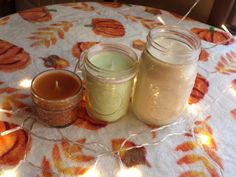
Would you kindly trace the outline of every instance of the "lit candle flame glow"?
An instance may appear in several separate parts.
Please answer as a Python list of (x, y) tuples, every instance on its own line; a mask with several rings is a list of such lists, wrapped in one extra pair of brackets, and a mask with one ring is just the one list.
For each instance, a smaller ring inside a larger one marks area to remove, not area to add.
[(166, 24), (163, 19), (159, 16), (157, 18), (163, 25), (167, 25)]
[(140, 170), (137, 168), (131, 167), (133, 168), (123, 168), (118, 172), (116, 177), (141, 177), (143, 176)]
[(25, 79), (21, 81), (20, 80), (19, 86), (25, 88), (29, 88), (31, 85), (31, 81), (33, 81), (29, 79)]

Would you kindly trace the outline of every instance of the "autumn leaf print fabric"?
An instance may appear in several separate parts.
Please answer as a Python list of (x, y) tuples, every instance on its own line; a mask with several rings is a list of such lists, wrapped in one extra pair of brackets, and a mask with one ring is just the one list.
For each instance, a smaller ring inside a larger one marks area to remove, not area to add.
[[(222, 30), (199, 22), (188, 17), (179, 25), (191, 31), (201, 39), (202, 47), (198, 60), (198, 73), (190, 96), (182, 119), (174, 125), (169, 125), (165, 128), (147, 125), (136, 119), (130, 108), (127, 114), (120, 121), (110, 124), (95, 121), (86, 111), (86, 101), (84, 97), (80, 108), (77, 113), (77, 120), (69, 127), (58, 129), (46, 127), (33, 119), (35, 110), (30, 97), (30, 88), (22, 87), (20, 83), (25, 80), (32, 80), (35, 75), (46, 70), (63, 69), (74, 71), (77, 62), (83, 63), (81, 59), (82, 54), (98, 43), (111, 43), (115, 42), (124, 44), (133, 49), (139, 56), (146, 47), (146, 37), (150, 29), (164, 25), (160, 18), (168, 25), (176, 25), (183, 16), (157, 8), (110, 2), (75, 2), (40, 7), (25, 10), (15, 14), (0, 18), (0, 155), (0, 173), (17, 167), (16, 171), (19, 177), (30, 176), (44, 177), (63, 176), (88, 176), (96, 163), (96, 170), (104, 177), (116, 176), (121, 169), (119, 163), (123, 163), (123, 168), (139, 173), (144, 177), (170, 177), (174, 176), (181, 177), (220, 177), (221, 173), (225, 176), (234, 176), (236, 172), (234, 166), (236, 162), (234, 155), (236, 143), (233, 139), (235, 133), (236, 117), (236, 45), (234, 37)], [(19, 128), (19, 124), (26, 119), (30, 126), (30, 121), (35, 121), (32, 127), (32, 132), (28, 131), (28, 127)], [(15, 128), (18, 128), (13, 133), (5, 134)], [(19, 122), (18, 126), (10, 122)], [(98, 158), (97, 154), (106, 154)], [(128, 176), (139, 176), (135, 173)], [(76, 74), (81, 74), (79, 70)]]

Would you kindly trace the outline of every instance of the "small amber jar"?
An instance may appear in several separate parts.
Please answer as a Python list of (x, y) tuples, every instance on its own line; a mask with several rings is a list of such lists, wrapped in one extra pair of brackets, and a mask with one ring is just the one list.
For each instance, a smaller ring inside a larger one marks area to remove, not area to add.
[[(37, 75), (33, 80), (31, 86), (31, 95), (38, 117), (39, 121), (53, 127), (63, 127), (67, 126), (71, 124), (75, 121), (77, 117), (77, 113), (81, 103), (82, 97), (82, 84), (81, 80), (77, 75), (72, 72), (64, 70), (48, 70)], [(53, 85), (55, 80), (55, 88)]]

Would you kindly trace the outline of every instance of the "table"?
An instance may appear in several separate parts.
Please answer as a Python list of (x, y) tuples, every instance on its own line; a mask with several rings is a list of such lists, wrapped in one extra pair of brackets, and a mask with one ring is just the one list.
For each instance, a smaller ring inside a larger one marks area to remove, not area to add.
[[(160, 128), (146, 125), (136, 119), (131, 110), (118, 122), (106, 125), (97, 125), (89, 122), (83, 103), (83, 107), (78, 114), (78, 120), (71, 126), (59, 129), (46, 127), (34, 120), (34, 111), (29, 93), (30, 80), (38, 73), (45, 70), (57, 68), (72, 70), (79, 59), (81, 52), (99, 42), (119, 42), (131, 47), (140, 55), (141, 51), (144, 47), (147, 33), (151, 28), (162, 24), (157, 17), (161, 17), (166, 24), (173, 25), (178, 23), (182, 16), (166, 11), (142, 6), (114, 3), (77, 3), (61, 4), (38, 8), (0, 18), (0, 131), (4, 136), (0, 136), (0, 174), (7, 176), (31, 177), (72, 176), (98, 176), (111, 177), (115, 176), (158, 177), (168, 176), (189, 177), (217, 176), (233, 177), (236, 173), (236, 143), (235, 139), (236, 125), (236, 41), (223, 31), (187, 18), (178, 25), (194, 31), (202, 40), (203, 49), (199, 60), (198, 75), (186, 111), (180, 120), (173, 124)], [(6, 130), (13, 130), (13, 132), (6, 135)], [(216, 42), (221, 44), (215, 46)]]

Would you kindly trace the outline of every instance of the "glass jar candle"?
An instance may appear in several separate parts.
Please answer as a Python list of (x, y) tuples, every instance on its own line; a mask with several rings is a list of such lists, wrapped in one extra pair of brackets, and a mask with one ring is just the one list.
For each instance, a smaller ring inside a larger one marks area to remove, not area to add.
[(117, 120), (126, 114), (130, 100), (130, 97), (133, 84), (133, 80), (136, 74), (138, 61), (135, 53), (131, 49), (126, 46), (119, 44), (97, 44), (88, 50), (84, 52), (82, 56), (81, 61), (83, 61), (83, 75), (85, 79), (85, 87), (86, 105), (86, 109), (91, 118), (101, 122), (113, 122)]
[(49, 70), (44, 72), (43, 72), (38, 75), (32, 80), (31, 87), (31, 95), (36, 111), (38, 115), (38, 118), (41, 122), (54, 127), (64, 127), (71, 124), (75, 121), (77, 117), (77, 113), (82, 99), (82, 82), (78, 76), (72, 72), (65, 70)]
[(138, 118), (148, 124), (160, 126), (174, 122), (181, 114), (184, 110), (193, 87), (197, 72), (197, 63), (200, 52), (201, 44), (199, 38), (194, 34), (188, 30), (172, 26), (160, 26), (162, 27), (155, 28), (150, 31), (147, 37), (146, 47), (141, 56), (138, 75), (133, 98), (132, 101), (132, 107), (133, 111)]

